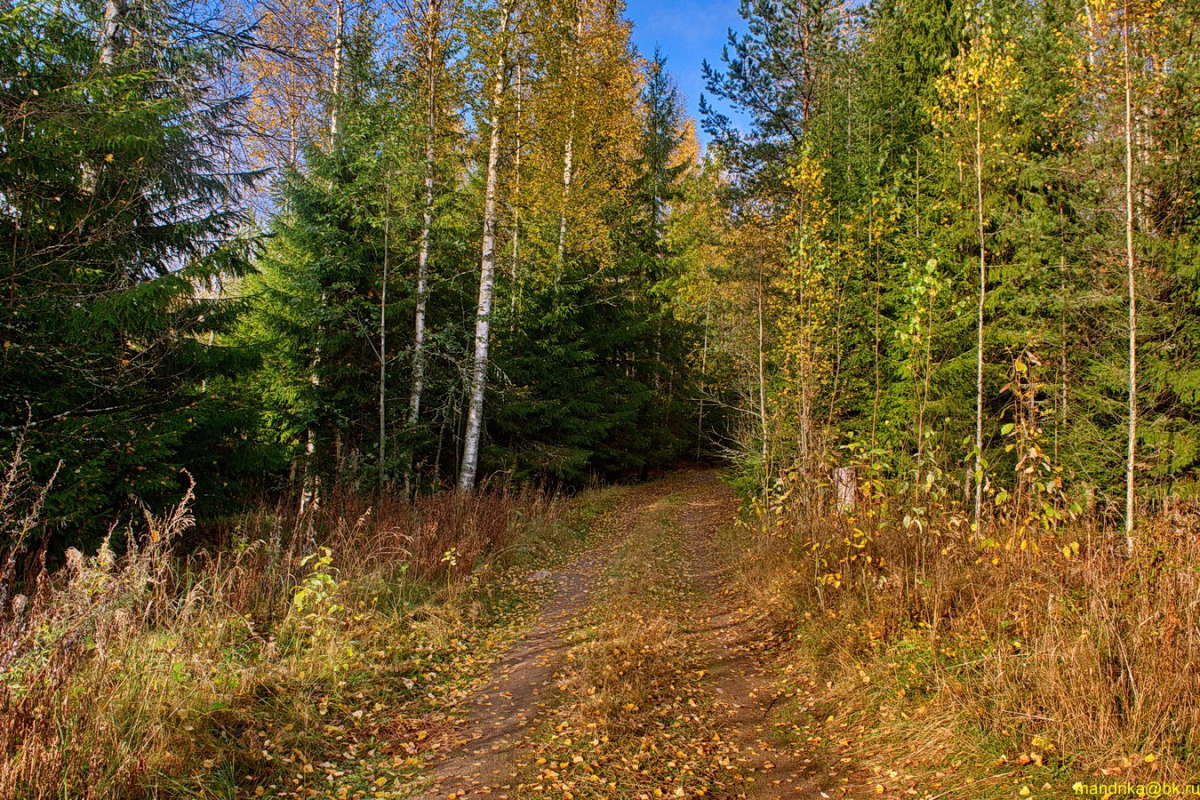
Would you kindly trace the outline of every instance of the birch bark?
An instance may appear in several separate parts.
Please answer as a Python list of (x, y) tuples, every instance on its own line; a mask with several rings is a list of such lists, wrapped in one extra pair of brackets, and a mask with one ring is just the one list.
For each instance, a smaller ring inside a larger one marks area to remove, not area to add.
[(1127, 551), (1132, 554), (1134, 543), (1132, 534), (1135, 524), (1135, 470), (1138, 415), (1137, 398), (1137, 325), (1136, 262), (1134, 246), (1133, 157), (1132, 83), (1130, 61), (1129, 5), (1127, 1), (1123, 4), (1122, 34), (1124, 107), (1124, 174), (1125, 239), (1127, 282), (1128, 328), (1128, 402), (1127, 443), (1125, 473), (1125, 534)]
[(441, 0), (430, 0), (426, 13), (425, 27), (426, 105), (426, 134), (424, 158), (424, 192), (421, 229), (419, 240), (411, 384), (408, 423), (415, 426), (419, 421), (425, 374), (425, 360), (426, 316), (428, 297), (430, 240), (433, 216), (437, 101), (437, 42), (441, 27)]
[(484, 400), (487, 382), (489, 338), (495, 279), (496, 207), (497, 182), (501, 144), (501, 114), (503, 105), (508, 52), (508, 34), (513, 8), (513, 0), (502, 0), (500, 25), (498, 32), (499, 48), (490, 104), (490, 135), (485, 190), (480, 270), (480, 282), (474, 341), (474, 351), (466, 428), (458, 486), (461, 491), (474, 490), (477, 476), (479, 447), (482, 428)]

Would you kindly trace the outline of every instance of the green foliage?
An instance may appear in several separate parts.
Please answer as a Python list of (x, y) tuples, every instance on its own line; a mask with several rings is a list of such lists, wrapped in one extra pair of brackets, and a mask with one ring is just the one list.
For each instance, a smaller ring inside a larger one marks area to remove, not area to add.
[(974, 448), (977, 269), (982, 248), (988, 272), (983, 319), (983, 457), (989, 491), (1032, 492), (1026, 448), (1008, 446), (1005, 425), (1035, 434), (1046, 458), (1063, 471), (1069, 497), (1116, 504), (1124, 481), (1127, 364), (1121, 97), (1121, 13), (1131, 13), (1133, 120), (1135, 128), (1134, 213), (1140, 360), (1136, 478), (1148, 497), (1172, 491), (1197, 463), (1193, 313), (1196, 162), (1182, 143), (1195, 130), (1200, 111), (1182, 87), (1195, 73), (1195, 48), (1182, 32), (1196, 16), (1191, 4), (1156, 13), (1105, 7), (1090, 19), (1072, 4), (1051, 0), (1031, 4), (996, 0), (975, 7), (942, 0), (902, 4), (877, 0), (852, 19), (830, 19), (821, 2), (744, 2), (748, 35), (734, 38), (723, 72), (708, 68), (709, 89), (747, 114), (750, 130), (738, 133), (715, 111), (706, 119), (733, 179), (726, 210), (734, 224), (763, 231), (779, 226), (781, 242), (812, 225), (790, 208), (782, 166), (803, 157), (817, 160), (833, 216), (820, 236), (836, 257), (823, 267), (840, 313), (824, 313), (816, 331), (797, 325), (787, 248), (766, 243), (745, 265), (772, 293), (761, 380), (748, 370), (741, 378), (767, 387), (767, 444), (747, 444), (745, 458), (768, 472), (786, 468), (794, 448), (797, 388), (789, 371), (799, 358), (820, 365), (832, 357), (838, 389), (819, 401), (827, 459), (840, 460), (839, 448), (852, 441), (886, 449), (892, 474), (965, 473)]
[[(341, 128), (328, 146), (312, 143), (302, 168), (289, 171), (281, 182), (268, 245), (243, 289), (250, 306), (236, 340), (262, 354), (262, 367), (245, 386), (248, 396), (262, 405), (270, 436), (302, 468), (309, 462), (325, 481), (353, 479), (376, 468), (371, 456), (378, 437), (379, 309), (385, 248), (392, 268), (387, 289), (387, 440), (396, 456), (383, 466), (385, 480), (434, 484), (455, 470), (467, 358), (474, 333), (475, 276), (462, 265), (471, 263), (479, 245), (476, 219), (483, 189), (477, 170), (457, 191), (452, 154), (438, 157), (432, 243), (424, 413), (414, 427), (407, 419), (415, 301), (414, 250), (419, 237), (425, 152), (422, 88), (405, 67), (396, 73), (382, 63), (369, 26), (360, 26), (339, 111)], [(691, 327), (675, 320), (666, 297), (673, 263), (662, 233), (688, 159), (679, 157), (683, 125), (678, 99), (659, 58), (653, 66), (642, 100), (647, 108), (631, 186), (604, 198), (600, 236), (610, 237), (616, 263), (604, 270), (593, 251), (568, 249), (561, 269), (552, 254), (528, 245), (521, 268), (532, 277), (502, 282), (496, 304), (483, 466), (528, 479), (582, 484), (595, 476), (631, 476), (671, 462), (694, 434), (686, 410)], [(310, 462), (304, 453), (311, 430), (316, 451)]]
[(179, 495), (183, 467), (212, 487), (205, 504), (210, 511), (236, 499), (239, 471), (258, 466), (253, 448), (254, 414), (218, 388), (252, 364), (255, 354), (213, 343), (213, 337), (229, 327), (239, 307), (213, 291), (222, 279), (244, 272), (248, 247), (238, 197), (253, 176), (230, 171), (221, 157), (240, 98), (214, 90), (244, 40), (237, 34), (205, 34), (193, 19), (154, 8), (139, 11), (138, 27), (146, 34), (119, 44), (112, 64), (96, 64), (97, 4), (20, 4), (0, 11), (0, 69), (3, 97), (0, 124), (0, 276), (7, 298), (0, 316), (0, 429), (5, 450), (24, 426), (35, 475), (43, 480), (60, 460), (64, 465), (45, 507), (48, 519), (95, 533), (133, 496), (155, 504)]
[[(678, 428), (683, 417), (682, 398), (665, 397), (670, 377), (662, 365), (679, 356), (680, 341), (668, 341), (662, 331), (671, 323), (655, 317), (653, 306), (628, 296), (627, 302), (612, 302), (616, 287), (579, 283), (526, 297), (522, 326), (501, 342), (498, 357), (508, 381), (501, 389), (493, 430), (496, 443), (486, 455), (492, 467), (511, 469), (518, 477), (544, 477), (579, 485), (591, 477), (643, 477), (649, 469), (665, 466), (678, 457), (688, 434)], [(654, 359), (654, 347), (662, 355)]]

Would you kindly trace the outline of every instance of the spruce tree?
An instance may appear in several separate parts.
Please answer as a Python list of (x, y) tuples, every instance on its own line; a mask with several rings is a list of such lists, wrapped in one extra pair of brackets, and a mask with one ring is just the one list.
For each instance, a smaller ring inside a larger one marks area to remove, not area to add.
[(160, 2), (112, 9), (103, 21), (97, 4), (23, 4), (0, 12), (0, 72), (5, 100), (0, 107), (0, 242), (7, 299), (0, 314), (0, 424), (6, 449), (25, 428), (36, 473), (45, 478), (59, 459), (64, 463), (47, 508), (55, 520), (91, 531), (136, 497), (151, 504), (175, 498), (185, 481), (181, 468), (213, 490), (204, 495), (217, 503), (237, 495), (223, 489), (235, 476), (254, 415), (231, 403), (219, 380), (245, 369), (248, 355), (213, 338), (231, 325), (239, 306), (220, 293), (221, 284), (246, 270), (247, 221), (240, 195), (254, 177), (227, 162), (241, 97), (219, 90), (245, 39), (240, 33), (196, 16), (202, 10)]

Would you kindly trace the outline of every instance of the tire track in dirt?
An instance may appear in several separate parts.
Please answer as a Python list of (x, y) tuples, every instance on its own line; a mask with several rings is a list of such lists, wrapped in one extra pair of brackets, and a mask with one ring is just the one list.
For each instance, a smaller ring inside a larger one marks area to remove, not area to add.
[(711, 490), (685, 501), (677, 524), (687, 532), (688, 569), (697, 589), (696, 625), (685, 632), (695, 638), (707, 672), (707, 687), (713, 696), (712, 721), (735, 753), (730, 770), (740, 785), (726, 795), (731, 798), (822, 797), (823, 782), (814, 774), (804, 752), (781, 741), (772, 720), (772, 711), (789, 696), (770, 667), (777, 644), (767, 619), (739, 603), (738, 594), (730, 584), (731, 565), (721, 563), (715, 537), (735, 520), (737, 503), (732, 490), (710, 474)]

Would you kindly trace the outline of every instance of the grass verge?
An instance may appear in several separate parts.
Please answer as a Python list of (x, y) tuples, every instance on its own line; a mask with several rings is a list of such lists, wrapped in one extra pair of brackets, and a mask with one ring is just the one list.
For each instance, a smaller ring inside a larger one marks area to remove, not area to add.
[(1177, 508), (1148, 519), (1138, 532), (1138, 548), (1128, 557), (1117, 537), (1092, 520), (994, 513), (977, 533), (953, 504), (873, 493), (849, 513), (837, 510), (823, 487), (783, 489), (769, 513), (752, 514), (725, 546), (741, 565), (741, 583), (747, 596), (788, 631), (789, 643), (778, 656), (779, 679), (793, 697), (781, 713), (796, 747), (809, 749), (813, 762), (853, 796), (968, 798), (1074, 797), (1115, 784), (1182, 786), (1200, 770), (1196, 738), (1200, 711), (1195, 689), (1200, 672), (1200, 587), (1195, 517)]

